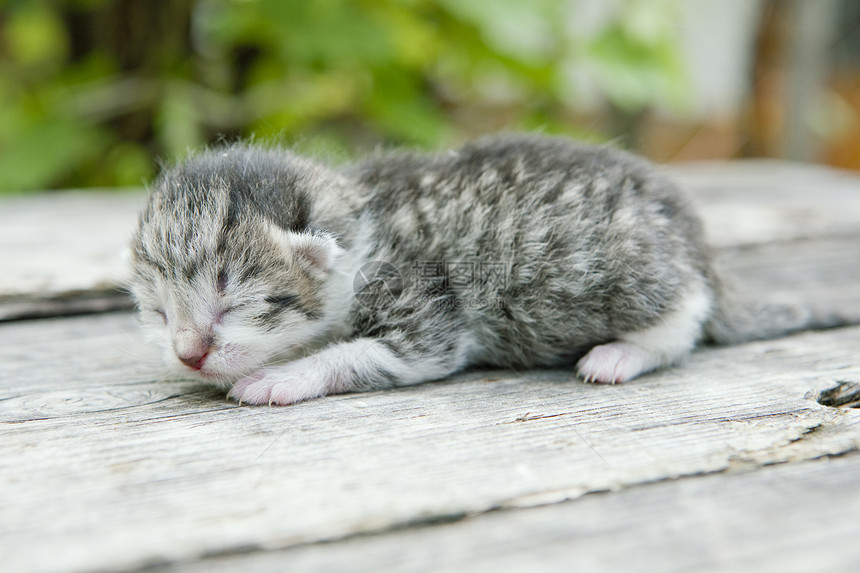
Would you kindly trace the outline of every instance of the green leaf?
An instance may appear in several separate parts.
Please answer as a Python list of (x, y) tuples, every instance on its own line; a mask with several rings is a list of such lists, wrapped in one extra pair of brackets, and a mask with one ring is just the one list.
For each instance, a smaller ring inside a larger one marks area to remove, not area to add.
[(6, 47), (12, 61), (23, 68), (37, 66), (58, 65), (66, 59), (68, 51), (68, 37), (63, 23), (57, 13), (41, 3), (30, 3), (19, 5), (10, 11), (3, 26)]

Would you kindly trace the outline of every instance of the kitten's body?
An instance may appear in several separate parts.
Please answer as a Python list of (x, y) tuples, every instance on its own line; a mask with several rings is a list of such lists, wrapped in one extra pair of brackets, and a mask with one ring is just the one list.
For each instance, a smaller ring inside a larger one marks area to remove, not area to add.
[[(163, 174), (153, 190), (132, 244), (135, 275), (133, 290), (153, 335), (163, 343), (167, 360), (186, 373), (233, 385), (230, 395), (245, 402), (287, 404), (329, 393), (404, 385), (445, 377), (468, 366), (532, 367), (574, 365), (585, 379), (616, 383), (679, 360), (706, 334), (725, 343), (798, 329), (806, 318), (772, 313), (759, 324), (745, 324), (729, 315), (729, 302), (711, 268), (700, 225), (680, 193), (647, 162), (613, 149), (589, 147), (554, 138), (512, 136), (482, 139), (455, 152), (428, 155), (388, 153), (336, 172), (285, 151), (238, 146), (206, 152)], [(368, 273), (386, 270), (368, 283)]]

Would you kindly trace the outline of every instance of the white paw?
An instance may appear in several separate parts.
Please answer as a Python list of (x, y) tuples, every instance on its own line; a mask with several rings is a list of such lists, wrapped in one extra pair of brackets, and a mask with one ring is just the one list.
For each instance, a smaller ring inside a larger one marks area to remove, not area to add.
[(241, 379), (235, 383), (228, 396), (242, 403), (257, 405), (288, 405), (325, 395), (329, 387), (325, 369), (320, 367), (311, 360), (302, 359), (279, 366), (262, 369)]
[(647, 369), (648, 356), (645, 350), (633, 345), (622, 342), (615, 342), (593, 347), (577, 364), (578, 373), (587, 382), (592, 382), (612, 384), (629, 381)]

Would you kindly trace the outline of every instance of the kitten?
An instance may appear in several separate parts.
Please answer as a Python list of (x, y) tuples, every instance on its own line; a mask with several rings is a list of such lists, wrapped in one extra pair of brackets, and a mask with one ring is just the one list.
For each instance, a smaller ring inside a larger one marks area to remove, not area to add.
[(289, 404), (328, 394), (408, 385), (443, 378), (472, 365), (517, 368), (573, 366), (587, 382), (618, 383), (681, 360), (703, 338), (726, 344), (780, 334), (808, 325), (808, 314), (751, 307), (728, 295), (711, 265), (700, 222), (676, 187), (644, 160), (607, 147), (591, 147), (556, 137), (503, 136), (481, 139), (454, 151), (433, 154), (385, 153), (337, 171), (286, 150), (237, 145), (205, 151), (162, 173), (155, 183), (132, 240), (133, 292), (148, 334), (163, 348), (165, 360), (178, 374), (226, 385), (232, 398), (250, 404)]

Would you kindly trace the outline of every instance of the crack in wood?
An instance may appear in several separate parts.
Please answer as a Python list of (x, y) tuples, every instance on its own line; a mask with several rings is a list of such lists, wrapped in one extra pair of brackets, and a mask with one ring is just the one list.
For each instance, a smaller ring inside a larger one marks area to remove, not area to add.
[(512, 421), (504, 422), (504, 424), (519, 423), (537, 420), (553, 418), (569, 415), (573, 414), (575, 412), (566, 412), (554, 414), (548, 414), (544, 415), (538, 414), (533, 415), (532, 416), (530, 412), (526, 412)]
[(663, 423), (646, 426), (637, 426), (629, 429), (630, 432), (646, 431), (671, 426), (678, 426), (688, 424), (699, 424), (707, 422), (725, 423), (754, 421), (791, 415), (797, 416), (803, 414), (814, 412), (812, 408), (798, 408), (800, 409), (788, 410), (743, 416), (701, 418), (693, 416), (689, 416), (678, 420), (662, 422)]

